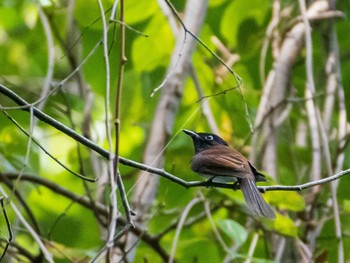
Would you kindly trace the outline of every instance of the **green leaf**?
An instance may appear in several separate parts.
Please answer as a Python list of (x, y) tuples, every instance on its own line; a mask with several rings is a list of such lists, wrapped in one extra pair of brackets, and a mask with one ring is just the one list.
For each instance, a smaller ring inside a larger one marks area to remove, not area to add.
[[(240, 40), (238, 37), (239, 29), (245, 20), (249, 19), (254, 20), (260, 28), (265, 20), (267, 13), (269, 12), (271, 3), (265, 0), (263, 1), (255, 2), (255, 3), (244, 1), (232, 1), (225, 11), (222, 18), (221, 23), (220, 30), (222, 34), (226, 39), (232, 46), (236, 46)], [(256, 31), (248, 30), (246, 34), (253, 35), (257, 33)]]
[(228, 236), (233, 240), (234, 240), (237, 245), (239, 246), (243, 244), (244, 244), (247, 239), (248, 234), (244, 227), (235, 221), (231, 220), (232, 219), (229, 219), (225, 220), (218, 220), (218, 222), (217, 222), (220, 229)]
[[(180, 245), (178, 254), (180, 254), (182, 259), (192, 259), (196, 258), (198, 261), (196, 262), (220, 262), (219, 255), (220, 257), (220, 252), (216, 246), (214, 246), (215, 242), (214, 241), (201, 238), (188, 238), (187, 240), (183, 240)], [(193, 262), (192, 260), (190, 261), (186, 261), (189, 262)]]
[(137, 38), (133, 44), (132, 49), (132, 62), (137, 72), (151, 71), (159, 67), (166, 67), (170, 60), (170, 53), (172, 52), (174, 40), (170, 29), (166, 21), (165, 17), (161, 14), (156, 14), (149, 23), (144, 31), (145, 35), (146, 34), (150, 36), (146, 38), (141, 36)]
[(349, 199), (345, 199), (343, 202), (343, 208), (344, 212), (350, 212), (350, 200)]
[(268, 226), (269, 224), (271, 228), (272, 229), (279, 233), (283, 235), (294, 237), (297, 237), (297, 231), (298, 229), (294, 221), (290, 218), (282, 215), (278, 213), (276, 213), (276, 218), (274, 221), (270, 222), (266, 222), (264, 223)]
[(287, 192), (283, 191), (272, 191), (265, 194), (271, 202), (280, 208), (292, 211), (298, 212), (304, 210), (305, 206), (305, 202), (303, 198), (299, 193), (290, 191)]
[(133, 0), (129, 0), (125, 2), (125, 22), (128, 24), (140, 23), (155, 14), (158, 10), (158, 6), (156, 2), (157, 1), (143, 1)]

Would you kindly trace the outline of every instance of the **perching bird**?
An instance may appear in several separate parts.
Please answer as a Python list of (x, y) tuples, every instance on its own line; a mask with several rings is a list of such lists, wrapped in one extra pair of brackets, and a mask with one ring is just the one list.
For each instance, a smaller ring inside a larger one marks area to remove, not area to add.
[(248, 207), (255, 215), (267, 217), (272, 219), (276, 217), (274, 212), (268, 204), (266, 203), (256, 185), (256, 181), (266, 181), (265, 176), (258, 171), (242, 154), (228, 146), (228, 145), (223, 139), (216, 135), (208, 133), (198, 133), (187, 130), (182, 130), (193, 139), (195, 154), (191, 161), (191, 169), (195, 172), (214, 182), (226, 183), (231, 182), (238, 183)]

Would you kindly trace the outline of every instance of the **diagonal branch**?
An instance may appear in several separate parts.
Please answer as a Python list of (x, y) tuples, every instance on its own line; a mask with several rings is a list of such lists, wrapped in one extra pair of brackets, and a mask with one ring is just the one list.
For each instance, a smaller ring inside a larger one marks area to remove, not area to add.
[[(188, 182), (180, 178), (175, 176), (161, 168), (155, 168), (129, 159), (119, 156), (119, 162), (124, 165), (128, 166), (151, 173), (159, 175), (186, 188), (195, 187), (209, 187), (232, 188), (232, 184), (223, 184), (205, 181), (198, 181)], [(33, 107), (33, 114), (42, 121), (61, 131), (65, 134), (91, 149), (105, 158), (108, 158), (109, 152), (99, 146), (90, 140), (77, 133), (73, 130), (44, 113)], [(293, 191), (298, 191), (313, 187), (317, 185), (324, 184), (336, 180), (345, 175), (350, 173), (350, 169), (341, 171), (331, 176), (304, 184), (293, 186), (259, 186), (258, 188), (264, 191), (280, 190)], [(31, 105), (11, 90), (0, 84), (0, 92), (10, 98), (20, 106), (22, 110), (29, 111)]]
[[(37, 184), (47, 188), (56, 193), (67, 198), (80, 205), (99, 214), (107, 219), (109, 214), (109, 210), (104, 204), (95, 201), (92, 205), (91, 199), (87, 198), (89, 197), (79, 195), (47, 179), (38, 176), (23, 174), (21, 177), (21, 181), (25, 181)], [(146, 230), (137, 225), (129, 230), (139, 237), (146, 243), (156, 251), (165, 262), (167, 261), (169, 256), (160, 244), (160, 238), (157, 236), (153, 236), (149, 234)], [(2, 181), (9, 180), (13, 181), (18, 179), (18, 174), (14, 173), (0, 173), (0, 182)], [(118, 216), (117, 223), (123, 226), (127, 224), (127, 220), (122, 216)]]
[(3, 213), (7, 227), (9, 235), (9, 237), (7, 241), (6, 240), (6, 244), (2, 254), (0, 257), (0, 263), (4, 258), (6, 253), (9, 246), (12, 241), (13, 233), (12, 235), (11, 225), (6, 212), (4, 202), (5, 197), (0, 197), (0, 202)]

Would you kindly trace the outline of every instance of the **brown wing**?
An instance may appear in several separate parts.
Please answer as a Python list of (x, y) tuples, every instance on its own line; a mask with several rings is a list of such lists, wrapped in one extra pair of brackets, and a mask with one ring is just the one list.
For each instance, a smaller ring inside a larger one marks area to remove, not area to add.
[(245, 157), (238, 152), (228, 147), (222, 146), (215, 146), (208, 149), (202, 151), (197, 154), (192, 158), (191, 165), (192, 170), (199, 173), (220, 176), (231, 176), (239, 178), (244, 178), (252, 174), (251, 172), (248, 161)]

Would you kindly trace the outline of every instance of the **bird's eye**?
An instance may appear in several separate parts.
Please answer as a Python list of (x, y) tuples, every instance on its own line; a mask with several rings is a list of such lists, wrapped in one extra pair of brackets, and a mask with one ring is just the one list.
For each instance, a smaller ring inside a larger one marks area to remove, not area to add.
[(206, 140), (211, 141), (215, 138), (211, 135), (208, 135), (204, 137)]

